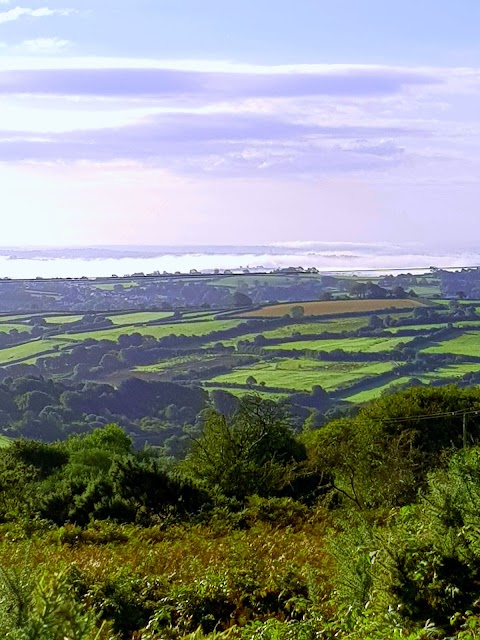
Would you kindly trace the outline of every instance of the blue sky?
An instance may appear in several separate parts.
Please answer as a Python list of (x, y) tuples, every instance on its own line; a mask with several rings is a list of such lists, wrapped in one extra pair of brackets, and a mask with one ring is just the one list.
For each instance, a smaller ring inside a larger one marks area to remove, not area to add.
[[(448, 0), (300, 0), (294, 3), (289, 0), (137, 0), (133, 3), (120, 0), (103, 0), (97, 3), (75, 0), (63, 3), (59, 0), (52, 0), (49, 9), (72, 8), (78, 12), (72, 21), (53, 15), (43, 22), (25, 19), (11, 22), (9, 26), (3, 28), (3, 41), (13, 45), (22, 39), (57, 36), (72, 41), (72, 50), (85, 55), (146, 56), (185, 58), (233, 59), (242, 62), (271, 64), (316, 62), (331, 63), (435, 64), (441, 63), (469, 64), (480, 55), (478, 40), (478, 26), (480, 19), (480, 3), (470, 0), (453, 3)], [(46, 7), (46, 2), (40, 1), (24, 3), (31, 8)], [(5, 11), (19, 6), (15, 2), (3, 3)]]
[(479, 230), (480, 172), (480, 3), (468, 0), (456, 4), (446, 0), (296, 0), (220, 0), (104, 0), (94, 3), (84, 0), (0, 0), (0, 210), (4, 213), (3, 245), (62, 244), (249, 243), (299, 241), (421, 242), (427, 245), (470, 244)]

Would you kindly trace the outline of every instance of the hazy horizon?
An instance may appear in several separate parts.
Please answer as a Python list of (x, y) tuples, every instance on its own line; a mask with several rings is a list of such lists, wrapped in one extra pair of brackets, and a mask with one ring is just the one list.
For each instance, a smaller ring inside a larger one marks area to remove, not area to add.
[(120, 246), (0, 248), (0, 278), (14, 278), (103, 277), (131, 275), (135, 273), (188, 273), (192, 270), (211, 273), (214, 269), (239, 271), (247, 268), (252, 271), (270, 271), (280, 268), (292, 267), (315, 268), (322, 272), (349, 273), (368, 271), (372, 274), (417, 271), (427, 272), (431, 266), (456, 269), (480, 266), (480, 252), (473, 249), (433, 249), (429, 251), (418, 245), (394, 245), (386, 243), (320, 243), (308, 242), (270, 245), (234, 245)]
[(456, 5), (444, 0), (392, 4), (377, 0), (318, 0), (243, 2), (235, 6), (218, 0), (178, 0), (174, 3), (140, 0), (133, 5), (122, 0), (84, 1), (0, 0), (0, 154), (2, 241), (5, 246), (204, 245), (258, 245), (304, 241), (408, 243), (413, 240), (428, 247), (472, 244), (480, 228), (478, 205), (480, 198), (480, 52), (476, 27), (480, 17), (480, 5), (473, 0)]

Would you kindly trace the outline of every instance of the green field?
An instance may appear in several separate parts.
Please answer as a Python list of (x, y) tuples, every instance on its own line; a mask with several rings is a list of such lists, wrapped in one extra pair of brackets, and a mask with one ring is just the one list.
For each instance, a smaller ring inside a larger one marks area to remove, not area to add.
[(323, 363), (314, 359), (300, 358), (298, 359), (278, 359), (236, 369), (229, 373), (220, 375), (212, 379), (213, 383), (220, 384), (229, 383), (241, 385), (245, 385), (247, 377), (252, 376), (257, 380), (257, 384), (264, 382), (267, 387), (290, 389), (298, 391), (310, 391), (314, 385), (319, 385), (328, 390), (334, 390), (346, 384), (363, 378), (381, 374), (390, 371), (394, 366), (390, 363), (364, 363), (366, 364), (337, 362)]
[(460, 378), (469, 373), (476, 373), (480, 371), (480, 363), (468, 362), (469, 363), (455, 364), (436, 369), (428, 373), (417, 376), (421, 381), (427, 383), (444, 378), (452, 378), (456, 377)]
[(141, 324), (159, 320), (163, 320), (172, 316), (172, 312), (130, 312), (132, 313), (105, 316), (108, 318), (116, 325), (137, 324)]
[(181, 316), (183, 320), (184, 319), (200, 319), (200, 318), (204, 320), (208, 319), (212, 320), (216, 318), (216, 314), (211, 312), (212, 311), (190, 311), (188, 312), (183, 312)]
[(292, 324), (272, 330), (266, 330), (262, 332), (265, 337), (274, 339), (279, 338), (290, 337), (296, 333), (303, 335), (313, 335), (328, 332), (338, 333), (355, 331), (366, 326), (368, 322), (368, 318), (341, 318), (343, 319), (304, 323), (296, 323), (292, 320)]
[(409, 382), (412, 378), (407, 376), (408, 377), (400, 377), (394, 381), (388, 383), (374, 388), (356, 393), (346, 398), (347, 401), (352, 403), (359, 404), (367, 402), (374, 399), (378, 397), (385, 391)]
[(68, 345), (67, 342), (39, 340), (3, 349), (0, 349), (0, 365), (8, 364), (16, 361), (34, 357), (46, 352), (54, 352)]
[(45, 320), (47, 324), (54, 324), (59, 325), (73, 323), (82, 320), (83, 316), (81, 315), (62, 315), (58, 316), (45, 316)]
[(429, 347), (424, 350), (425, 353), (448, 353), (456, 355), (460, 355), (480, 357), (480, 331), (472, 332), (466, 332), (459, 336), (451, 340), (446, 340), (439, 343), (438, 345)]
[[(443, 322), (441, 323), (431, 323), (408, 325), (397, 327), (388, 327), (386, 330), (393, 334), (396, 334), (402, 331), (413, 331), (421, 333), (423, 331), (439, 330), (448, 328), (448, 322)], [(468, 320), (453, 321), (451, 324), (456, 328), (469, 328), (473, 329), (480, 328), (480, 320), (476, 319)]]
[(127, 334), (138, 333), (145, 336), (152, 336), (158, 339), (164, 337), (171, 335), (197, 336), (202, 337), (214, 332), (228, 329), (236, 327), (244, 322), (239, 319), (233, 319), (231, 320), (218, 320), (191, 322), (181, 322), (177, 323), (147, 326), (139, 325), (133, 325), (126, 327), (110, 329), (102, 329), (95, 331), (69, 334), (63, 337), (69, 340), (74, 341), (82, 341), (88, 339), (118, 341), (119, 336)]
[(357, 403), (361, 403), (369, 401), (379, 396), (385, 390), (408, 382), (413, 379), (418, 380), (422, 383), (429, 384), (443, 379), (448, 380), (456, 378), (460, 379), (466, 374), (471, 372), (476, 373), (480, 371), (480, 364), (472, 363), (463, 363), (442, 367), (434, 370), (428, 373), (420, 373), (417, 375), (401, 377), (387, 384), (381, 385), (372, 389), (360, 392), (346, 398), (350, 402)]
[[(368, 317), (362, 318), (345, 318), (326, 320), (320, 320), (316, 322), (300, 323), (296, 323), (292, 319), (292, 324), (274, 329), (266, 329), (260, 332), (258, 331), (242, 335), (232, 339), (221, 341), (226, 346), (235, 346), (240, 340), (248, 340), (252, 341), (259, 333), (268, 339), (272, 339), (293, 338), (295, 334), (306, 335), (321, 335), (325, 333), (337, 333), (358, 331), (368, 325)], [(404, 314), (394, 314), (394, 317), (400, 316)], [(396, 331), (387, 329), (393, 333)], [(401, 327), (404, 329), (410, 327)]]
[(16, 330), (20, 332), (30, 332), (32, 328), (31, 326), (26, 324), (0, 323), (0, 332), (5, 333), (10, 333), (10, 331)]
[(373, 353), (390, 351), (402, 344), (406, 345), (414, 338), (410, 337), (392, 338), (386, 337), (364, 337), (360, 338), (331, 339), (321, 340), (310, 340), (286, 342), (278, 345), (264, 347), (267, 350), (290, 350), (305, 351), (305, 350), (330, 352), (341, 349), (349, 353)]
[[(107, 296), (101, 293), (94, 309), (83, 314), (74, 311), (82, 307), (65, 305), (66, 313), (12, 315), (0, 317), (0, 334), (14, 330), (31, 332), (30, 320), (44, 317), (48, 331), (43, 339), (33, 338), (30, 343), (0, 349), (0, 367), (19, 364), (38, 365), (31, 375), (52, 375), (61, 379), (84, 377), (91, 380), (116, 385), (131, 375), (148, 380), (177, 381), (230, 391), (238, 395), (252, 392), (245, 382), (251, 375), (255, 380), (254, 389), (271, 397), (297, 392), (308, 392), (317, 384), (332, 393), (332, 400), (335, 406), (346, 397), (349, 402), (364, 402), (381, 394), (386, 389), (412, 379), (400, 372), (392, 381), (396, 369), (417, 354), (457, 354), (459, 363), (450, 366), (451, 357), (418, 359), (424, 370), (415, 377), (423, 383), (459, 379), (469, 372), (480, 372), (480, 319), (455, 319), (455, 307), (446, 300), (432, 300), (431, 304), (414, 299), (347, 299), (345, 281), (333, 293), (338, 299), (266, 304), (259, 308), (235, 310), (228, 301), (235, 290), (254, 291), (255, 276), (238, 275), (227, 278), (212, 276), (200, 281), (231, 288), (231, 294), (222, 293), (220, 306), (213, 310), (202, 307), (179, 306), (174, 318), (173, 311), (131, 310), (142, 307), (141, 301), (121, 312), (101, 311)], [(437, 310), (450, 319), (460, 336), (435, 344), (428, 335), (434, 331), (447, 328), (449, 322), (436, 323), (419, 319), (414, 312), (418, 306)], [(158, 344), (146, 341), (137, 350), (124, 348), (129, 344), (116, 344), (121, 336), (135, 333), (158, 340), (170, 336), (198, 337), (198, 341), (178, 341), (169, 351), (157, 350)], [(372, 315), (389, 316), (394, 320), (404, 318), (414, 324), (386, 329), (386, 336), (370, 328)], [(300, 282), (298, 275), (274, 274), (260, 278), (270, 286), (285, 287), (285, 299), (292, 296), (291, 286)], [(99, 283), (93, 286), (107, 292), (118, 284), (127, 285), (124, 291), (111, 293), (126, 301), (129, 290), (138, 283)], [(84, 315), (110, 319), (112, 326), (83, 325), (89, 330), (81, 331)], [(76, 355), (58, 360), (57, 364), (38, 362), (39, 358), (51, 358), (72, 351)], [(304, 316), (296, 319), (285, 315), (295, 306), (304, 307)], [(418, 293), (434, 295), (436, 284), (418, 286)], [(259, 336), (280, 343), (258, 347), (254, 340)], [(109, 342), (103, 345), (85, 345), (86, 349), (73, 349), (76, 345), (92, 340)], [(479, 363), (461, 362), (461, 355), (479, 357)], [(330, 353), (335, 362), (317, 359), (318, 352)], [(219, 338), (213, 334), (231, 330), (235, 337)], [(423, 333), (429, 338), (415, 347), (415, 336)], [(281, 301), (283, 292), (279, 289), (271, 297)], [(218, 343), (238, 349), (222, 350)], [(362, 362), (367, 354), (374, 362)], [(374, 282), (375, 278), (364, 277), (364, 282)], [(328, 333), (340, 336), (322, 339)], [(411, 348), (401, 353), (402, 346)], [(413, 335), (402, 335), (403, 330)], [(263, 299), (269, 300), (270, 292)]]
[[(164, 319), (172, 315), (172, 312), (140, 312), (131, 312), (124, 314), (107, 315), (106, 317), (110, 319), (114, 325), (135, 324), (141, 324)], [(57, 316), (46, 316), (45, 319), (48, 324), (57, 324), (57, 325), (73, 323), (82, 320), (84, 316), (80, 315), (61, 315)]]
[(26, 314), (20, 315), (16, 314), (18, 315), (0, 315), (0, 323), (6, 322), (9, 323), (15, 322), (19, 321), (20, 322), (31, 318), (33, 316)]
[(288, 391), (280, 392), (271, 391), (267, 389), (263, 390), (258, 390), (257, 387), (253, 393), (250, 388), (242, 386), (232, 388), (227, 386), (206, 384), (205, 386), (208, 392), (215, 391), (224, 391), (233, 394), (238, 397), (242, 397), (248, 395), (252, 395), (252, 393), (256, 396), (276, 401), (288, 398), (289, 394)]
[[(408, 325), (396, 327), (389, 327), (385, 329), (393, 334), (403, 331), (414, 331), (419, 332), (426, 331), (439, 330), (447, 328), (448, 322), (444, 322), (442, 323), (421, 323), (413, 325)], [(454, 326), (459, 326), (461, 323), (455, 323)]]
[[(234, 289), (243, 288), (247, 287), (257, 281), (265, 284), (282, 287), (290, 286), (298, 279), (298, 275), (273, 274), (257, 276), (253, 274), (248, 274), (244, 275), (237, 275), (225, 277), (212, 278), (216, 286), (221, 286)], [(303, 280), (310, 276), (303, 274), (300, 276)]]
[(415, 285), (410, 288), (420, 297), (427, 298), (431, 298), (435, 296), (440, 296), (441, 292), (438, 283), (433, 283), (430, 285)]
[(122, 282), (117, 282), (114, 284), (97, 284), (93, 285), (96, 289), (106, 291), (113, 291), (115, 287), (120, 286), (125, 289), (128, 289), (139, 285), (138, 284), (137, 282), (133, 282), (127, 281), (128, 282), (120, 281)]
[(149, 365), (142, 365), (135, 367), (134, 371), (145, 373), (162, 373), (174, 367), (192, 364), (199, 361), (204, 362), (215, 357), (214, 355), (206, 354), (198, 354), (200, 355), (179, 356), (175, 358), (171, 358), (165, 361)]

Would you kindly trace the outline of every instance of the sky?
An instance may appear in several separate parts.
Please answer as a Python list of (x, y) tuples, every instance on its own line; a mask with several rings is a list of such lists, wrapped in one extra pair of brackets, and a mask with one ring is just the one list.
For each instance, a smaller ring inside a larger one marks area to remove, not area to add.
[(0, 0), (0, 201), (2, 246), (49, 245), (255, 244), (301, 242), (341, 242), (418, 243), (426, 247), (473, 246), (480, 231), (480, 1), (469, 0), (271, 0)]

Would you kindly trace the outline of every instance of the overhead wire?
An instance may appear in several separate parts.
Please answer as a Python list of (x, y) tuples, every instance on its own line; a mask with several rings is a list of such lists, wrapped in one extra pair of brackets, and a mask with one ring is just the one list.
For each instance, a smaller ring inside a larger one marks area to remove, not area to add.
[(409, 416), (403, 416), (396, 418), (377, 418), (369, 419), (369, 421), (373, 421), (398, 423), (411, 421), (436, 419), (450, 417), (461, 417), (471, 415), (476, 415), (480, 414), (480, 407), (479, 409), (450, 411), (441, 412), (430, 414), (417, 415), (413, 414)]

